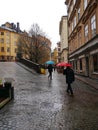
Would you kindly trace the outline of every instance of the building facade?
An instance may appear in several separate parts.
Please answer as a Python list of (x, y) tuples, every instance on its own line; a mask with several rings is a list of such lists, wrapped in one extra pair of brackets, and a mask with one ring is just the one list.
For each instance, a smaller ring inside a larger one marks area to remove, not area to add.
[(40, 58), (39, 63), (41, 64), (45, 62), (50, 59), (51, 47), (51, 41), (47, 38), (43, 36), (39, 35), (37, 38), (37, 43), (39, 43), (39, 45), (37, 45), (39, 49), (38, 51), (38, 48), (36, 52), (35, 45), (36, 47), (36, 43), (34, 41), (35, 38), (32, 35), (32, 37), (26, 32), (24, 31), (23, 33), (20, 29), (19, 24), (18, 22), (16, 26), (14, 23), (12, 23), (6, 22), (6, 23), (0, 26), (0, 61), (15, 61), (17, 58), (22, 57), (28, 59), (32, 59), (34, 58), (32, 54), (30, 53), (33, 53), (35, 48), (36, 53), (37, 51), (37, 54), (39, 50), (40, 54), (38, 55), (43, 58)]
[(59, 26), (59, 31), (61, 46), (61, 56), (60, 54), (61, 58), (61, 62), (68, 62), (68, 26), (67, 22), (68, 24), (67, 16), (62, 16), (61, 19)]
[(61, 42), (58, 42), (57, 45), (57, 53), (58, 51), (57, 58), (57, 63), (60, 63), (61, 61)]
[(15, 61), (16, 59), (17, 47), (19, 35), (20, 30), (19, 25), (19, 23), (17, 23), (17, 27), (14, 23), (9, 23), (7, 22), (1, 26), (0, 27), (0, 61)]
[(98, 79), (98, 0), (66, 0), (65, 3), (67, 5), (68, 19), (68, 30), (69, 34), (68, 38), (69, 54), (69, 60), (73, 65), (73, 67), (76, 73), (80, 75), (87, 76), (93, 78)]
[(56, 65), (58, 62), (58, 51), (56, 46), (53, 50), (53, 51), (51, 55), (51, 60), (55, 62)]

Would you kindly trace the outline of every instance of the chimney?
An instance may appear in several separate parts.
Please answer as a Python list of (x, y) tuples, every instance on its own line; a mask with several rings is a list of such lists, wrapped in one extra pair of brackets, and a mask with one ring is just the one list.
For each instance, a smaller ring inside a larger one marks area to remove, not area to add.
[(19, 22), (17, 22), (17, 29), (16, 27), (18, 33), (19, 32), (20, 32)]
[(13, 30), (14, 26), (14, 23), (11, 23), (11, 27)]

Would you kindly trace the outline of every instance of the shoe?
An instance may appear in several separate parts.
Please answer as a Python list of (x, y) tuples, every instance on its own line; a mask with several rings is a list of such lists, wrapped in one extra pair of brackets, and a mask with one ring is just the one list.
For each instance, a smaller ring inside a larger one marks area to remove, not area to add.
[(69, 95), (73, 97), (74, 95), (75, 94), (71, 94)]
[(66, 91), (69, 95), (69, 91), (67, 90)]

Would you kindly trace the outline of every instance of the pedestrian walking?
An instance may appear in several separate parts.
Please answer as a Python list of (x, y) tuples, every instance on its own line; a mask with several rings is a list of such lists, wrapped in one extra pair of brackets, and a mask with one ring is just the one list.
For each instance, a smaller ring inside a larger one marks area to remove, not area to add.
[(63, 74), (66, 75), (66, 83), (68, 84), (67, 88), (66, 92), (67, 90), (67, 93), (71, 93), (71, 95), (73, 95), (73, 91), (71, 85), (74, 81), (75, 79), (74, 72), (70, 67), (72, 66), (69, 64), (65, 67), (67, 68), (63, 70)]
[(56, 66), (54, 64), (53, 68), (55, 73)]
[(53, 67), (50, 63), (47, 68), (49, 73), (48, 78), (50, 78), (52, 81), (52, 77)]

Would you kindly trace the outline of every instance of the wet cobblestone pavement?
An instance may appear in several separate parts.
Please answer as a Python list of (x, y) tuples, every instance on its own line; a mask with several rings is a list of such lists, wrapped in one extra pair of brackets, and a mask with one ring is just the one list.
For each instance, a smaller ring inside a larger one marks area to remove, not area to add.
[(98, 130), (98, 91), (86, 84), (78, 80), (75, 81), (72, 85), (74, 93), (73, 97), (67, 94), (66, 91), (66, 83), (65, 78), (62, 74), (58, 74), (57, 71), (53, 72), (53, 80), (49, 80), (47, 73), (46, 75), (42, 75), (34, 74), (28, 71), (17, 64), (12, 62), (7, 63), (5, 62), (1, 62), (0, 65), (0, 77), (5, 78), (9, 78), (13, 80), (13, 83), (15, 95), (14, 99), (5, 106), (0, 110), (0, 130)]

